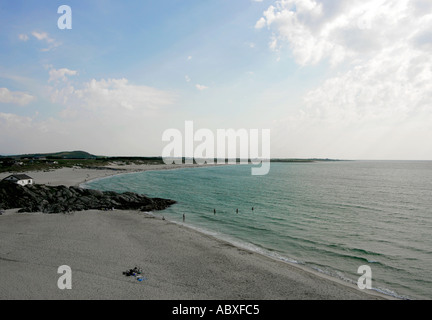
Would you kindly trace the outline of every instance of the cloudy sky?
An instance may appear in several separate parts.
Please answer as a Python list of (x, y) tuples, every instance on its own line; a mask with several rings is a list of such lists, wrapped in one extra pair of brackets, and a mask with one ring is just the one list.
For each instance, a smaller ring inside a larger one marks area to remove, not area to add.
[[(432, 0), (182, 0), (108, 1), (39, 1), (1, 0), (0, 5), (0, 154), (6, 154), (84, 150), (94, 154), (147, 156), (160, 155), (167, 142), (162, 142), (162, 132), (173, 127), (184, 131), (185, 121), (193, 121), (196, 129), (271, 129), (271, 157), (315, 157), (349, 159), (432, 159)], [(64, 3), (72, 8), (72, 30), (59, 30), (57, 8)]]

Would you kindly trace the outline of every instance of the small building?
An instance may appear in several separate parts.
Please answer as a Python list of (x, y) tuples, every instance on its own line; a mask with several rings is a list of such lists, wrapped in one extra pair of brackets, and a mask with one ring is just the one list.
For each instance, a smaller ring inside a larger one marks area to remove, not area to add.
[(30, 176), (23, 174), (15, 174), (9, 176), (2, 180), (5, 181), (6, 181), (18, 184), (22, 186), (28, 185), (32, 185), (33, 183), (33, 178), (30, 177)]

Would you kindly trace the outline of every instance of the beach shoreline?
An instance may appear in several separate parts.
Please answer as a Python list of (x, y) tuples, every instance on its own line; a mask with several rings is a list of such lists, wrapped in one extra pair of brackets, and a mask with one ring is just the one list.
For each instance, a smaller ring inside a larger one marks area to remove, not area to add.
[[(361, 291), (356, 286), (314, 271), (246, 249), (184, 225), (160, 218), (163, 213), (155, 215), (132, 211), (102, 211), (90, 210), (67, 215), (17, 214), (15, 210), (8, 210), (0, 219), (0, 282), (1, 286), (0, 299), (151, 299), (173, 300), (206, 299), (230, 300), (234, 299), (267, 300), (359, 300), (392, 299), (392, 297), (371, 290)], [(49, 185), (77, 186), (94, 179), (105, 178), (113, 175), (151, 170), (161, 170), (182, 168), (194, 166), (147, 165), (125, 168), (119, 172), (117, 167), (101, 170), (65, 168), (48, 172), (29, 172), (36, 182)], [(62, 265), (69, 265), (74, 273), (73, 289), (64, 291), (57, 289), (57, 268)], [(142, 266), (147, 280), (140, 283), (124, 276), (122, 272), (137, 265)], [(8, 175), (1, 174), (0, 179)]]
[[(171, 170), (185, 168), (204, 167), (194, 164), (174, 164), (170, 165), (164, 164), (144, 164), (140, 165), (111, 165), (103, 167), (95, 168), (65, 167), (53, 170), (37, 171), (28, 171), (23, 173), (33, 178), (35, 184), (43, 184), (51, 186), (58, 186), (62, 185), (68, 187), (74, 186), (78, 187), (83, 184), (97, 179), (108, 178), (112, 176), (158, 170)], [(4, 172), (0, 174), (0, 181), (10, 175), (15, 174), (12, 172)], [(206, 165), (209, 166), (217, 166), (215, 165)]]

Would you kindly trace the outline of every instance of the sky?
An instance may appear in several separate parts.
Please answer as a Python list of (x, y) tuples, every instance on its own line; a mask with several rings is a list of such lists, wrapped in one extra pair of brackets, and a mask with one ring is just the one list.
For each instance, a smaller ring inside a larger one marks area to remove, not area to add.
[[(156, 0), (134, 1), (95, 0), (89, 1), (66, 0), (60, 1), (0, 0), (0, 154), (37, 153), (82, 150), (98, 155), (115, 156), (159, 156), (166, 145), (162, 140), (163, 132), (172, 128), (184, 131), (186, 121), (193, 121), (195, 129), (271, 130), (271, 157), (276, 158), (323, 158), (379, 160), (432, 160), (432, 0)], [(71, 7), (72, 29), (60, 29), (58, 8), (63, 4)]]

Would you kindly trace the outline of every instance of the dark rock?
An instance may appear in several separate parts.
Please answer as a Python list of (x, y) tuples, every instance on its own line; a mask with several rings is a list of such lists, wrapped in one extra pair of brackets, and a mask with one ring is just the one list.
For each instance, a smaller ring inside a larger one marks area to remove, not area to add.
[(172, 200), (156, 198), (150, 198), (146, 196), (130, 192), (120, 194), (112, 191), (104, 192), (96, 190), (84, 189), (73, 187), (57, 186), (35, 185), (22, 186), (7, 182), (0, 182), (0, 203), (2, 209), (10, 209), (21, 208), (18, 212), (68, 213), (66, 212), (79, 211), (95, 209), (100, 210), (107, 209), (130, 210), (153, 211), (163, 210), (177, 202)]

